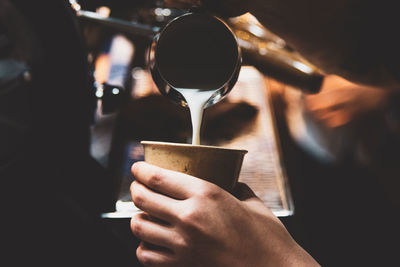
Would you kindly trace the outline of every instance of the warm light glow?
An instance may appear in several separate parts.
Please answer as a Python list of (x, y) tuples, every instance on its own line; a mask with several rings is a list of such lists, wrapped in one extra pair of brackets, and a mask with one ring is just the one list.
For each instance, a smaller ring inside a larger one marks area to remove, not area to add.
[(81, 7), (78, 2), (74, 0), (70, 0), (69, 2), (72, 8), (77, 12), (81, 10)]
[(266, 55), (268, 53), (268, 49), (264, 47), (260, 47), (259, 50), (260, 55)]
[(95, 64), (95, 71), (94, 76), (97, 83), (101, 84), (106, 82), (109, 76), (109, 72), (111, 67), (111, 64), (109, 55), (105, 53), (101, 53), (97, 58)]
[(266, 34), (265, 33), (264, 29), (260, 27), (257, 25), (250, 25), (249, 27), (249, 31), (253, 34), (258, 37), (262, 37)]
[(292, 64), (293, 68), (294, 66), (295, 68), (300, 70), (305, 73), (312, 73), (312, 68), (298, 61), (294, 61)]
[(102, 16), (105, 17), (109, 17), (111, 11), (109, 7), (105, 6), (101, 6), (96, 9), (96, 13), (97, 13)]

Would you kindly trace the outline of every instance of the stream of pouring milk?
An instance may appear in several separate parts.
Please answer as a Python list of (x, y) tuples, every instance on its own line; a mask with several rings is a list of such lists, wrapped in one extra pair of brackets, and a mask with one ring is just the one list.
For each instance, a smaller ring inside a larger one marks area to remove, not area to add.
[(217, 90), (209, 90), (207, 91), (195, 89), (188, 89), (186, 88), (182, 89), (175, 89), (182, 94), (186, 101), (190, 111), (192, 126), (192, 145), (200, 145), (200, 131), (203, 115), (204, 108), (207, 102), (210, 98)]

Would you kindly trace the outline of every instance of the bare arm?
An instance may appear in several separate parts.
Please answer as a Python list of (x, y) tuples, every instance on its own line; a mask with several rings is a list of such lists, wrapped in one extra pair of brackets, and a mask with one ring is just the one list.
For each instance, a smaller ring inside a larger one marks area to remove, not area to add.
[(383, 0), (385, 1), (339, 0), (332, 1), (310, 0), (295, 1), (291, 0), (248, 0), (244, 1), (234, 0), (167, 0), (168, 4), (183, 6), (204, 4), (212, 8), (216, 7), (217, 11), (232, 16), (240, 15), (246, 12), (252, 13), (263, 24), (270, 30), (279, 36), (311, 62), (328, 74), (336, 74), (357, 83), (361, 83), (373, 86), (391, 88), (400, 88), (400, 72), (397, 65), (400, 59), (399, 42), (394, 28), (399, 25), (400, 19), (396, 12), (395, 1)]

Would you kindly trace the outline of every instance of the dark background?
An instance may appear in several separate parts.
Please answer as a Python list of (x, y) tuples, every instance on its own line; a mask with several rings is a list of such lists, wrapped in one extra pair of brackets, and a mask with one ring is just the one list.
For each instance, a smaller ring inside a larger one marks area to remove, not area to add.
[[(27, 119), (27, 125), (22, 135), (12, 135), (18, 144), (18, 150), (6, 155), (0, 165), (1, 191), (1, 237), (3, 260), (9, 259), (16, 266), (36, 263), (42, 266), (121, 266), (125, 264), (140, 266), (134, 254), (138, 242), (130, 232), (128, 219), (101, 220), (99, 215), (104, 209), (113, 205), (114, 195), (110, 190), (114, 185), (110, 179), (112, 170), (105, 169), (89, 156), (89, 126), (92, 122), (95, 103), (85, 51), (84, 41), (79, 34), (79, 28), (64, 1), (11, 1), (20, 12), (38, 40), (37, 53), (43, 56), (30, 65), (33, 69), (34, 79), (32, 84), (20, 92), (26, 101), (25, 108), (20, 111)], [(349, 160), (334, 166), (322, 164), (302, 150), (290, 137), (284, 117), (285, 104), (278, 96), (272, 96), (283, 154), (283, 158), (295, 204), (295, 215), (281, 219), (295, 239), (318, 261), (324, 266), (398, 266), (399, 236), (398, 207), (386, 194), (379, 169), (387, 169), (399, 164), (399, 155), (391, 154), (374, 168), (362, 167)], [(113, 1), (113, 5), (138, 4), (144, 1)], [(87, 1), (87, 9), (99, 5), (100, 1)], [(20, 97), (8, 99), (19, 103)], [(0, 137), (5, 139), (5, 132), (1, 132)]]

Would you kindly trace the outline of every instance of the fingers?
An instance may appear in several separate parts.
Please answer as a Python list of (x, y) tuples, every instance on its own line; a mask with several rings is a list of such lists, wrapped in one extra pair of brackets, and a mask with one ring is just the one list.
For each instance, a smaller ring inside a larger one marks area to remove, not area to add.
[(172, 222), (176, 217), (177, 208), (177, 204), (178, 200), (173, 199), (153, 191), (139, 182), (135, 181), (131, 185), (131, 195), (135, 206), (153, 216), (167, 222)]
[(195, 177), (181, 173), (164, 169), (153, 165), (148, 164), (144, 162), (138, 162), (133, 165), (131, 170), (133, 175), (136, 179), (150, 188), (156, 191), (174, 198), (183, 200), (188, 198), (194, 194), (195, 194), (198, 189), (201, 188), (205, 181)]
[(172, 250), (175, 246), (176, 239), (178, 241), (177, 235), (172, 226), (153, 219), (148, 214), (144, 213), (139, 213), (132, 216), (131, 221), (131, 230), (135, 236), (143, 241), (162, 247), (167, 248)]
[(136, 251), (136, 254), (139, 261), (145, 266), (155, 266), (153, 267), (162, 266), (164, 267), (169, 266), (176, 266), (173, 257), (172, 253), (165, 250), (164, 249), (155, 247), (147, 243), (143, 242), (141, 242)]

